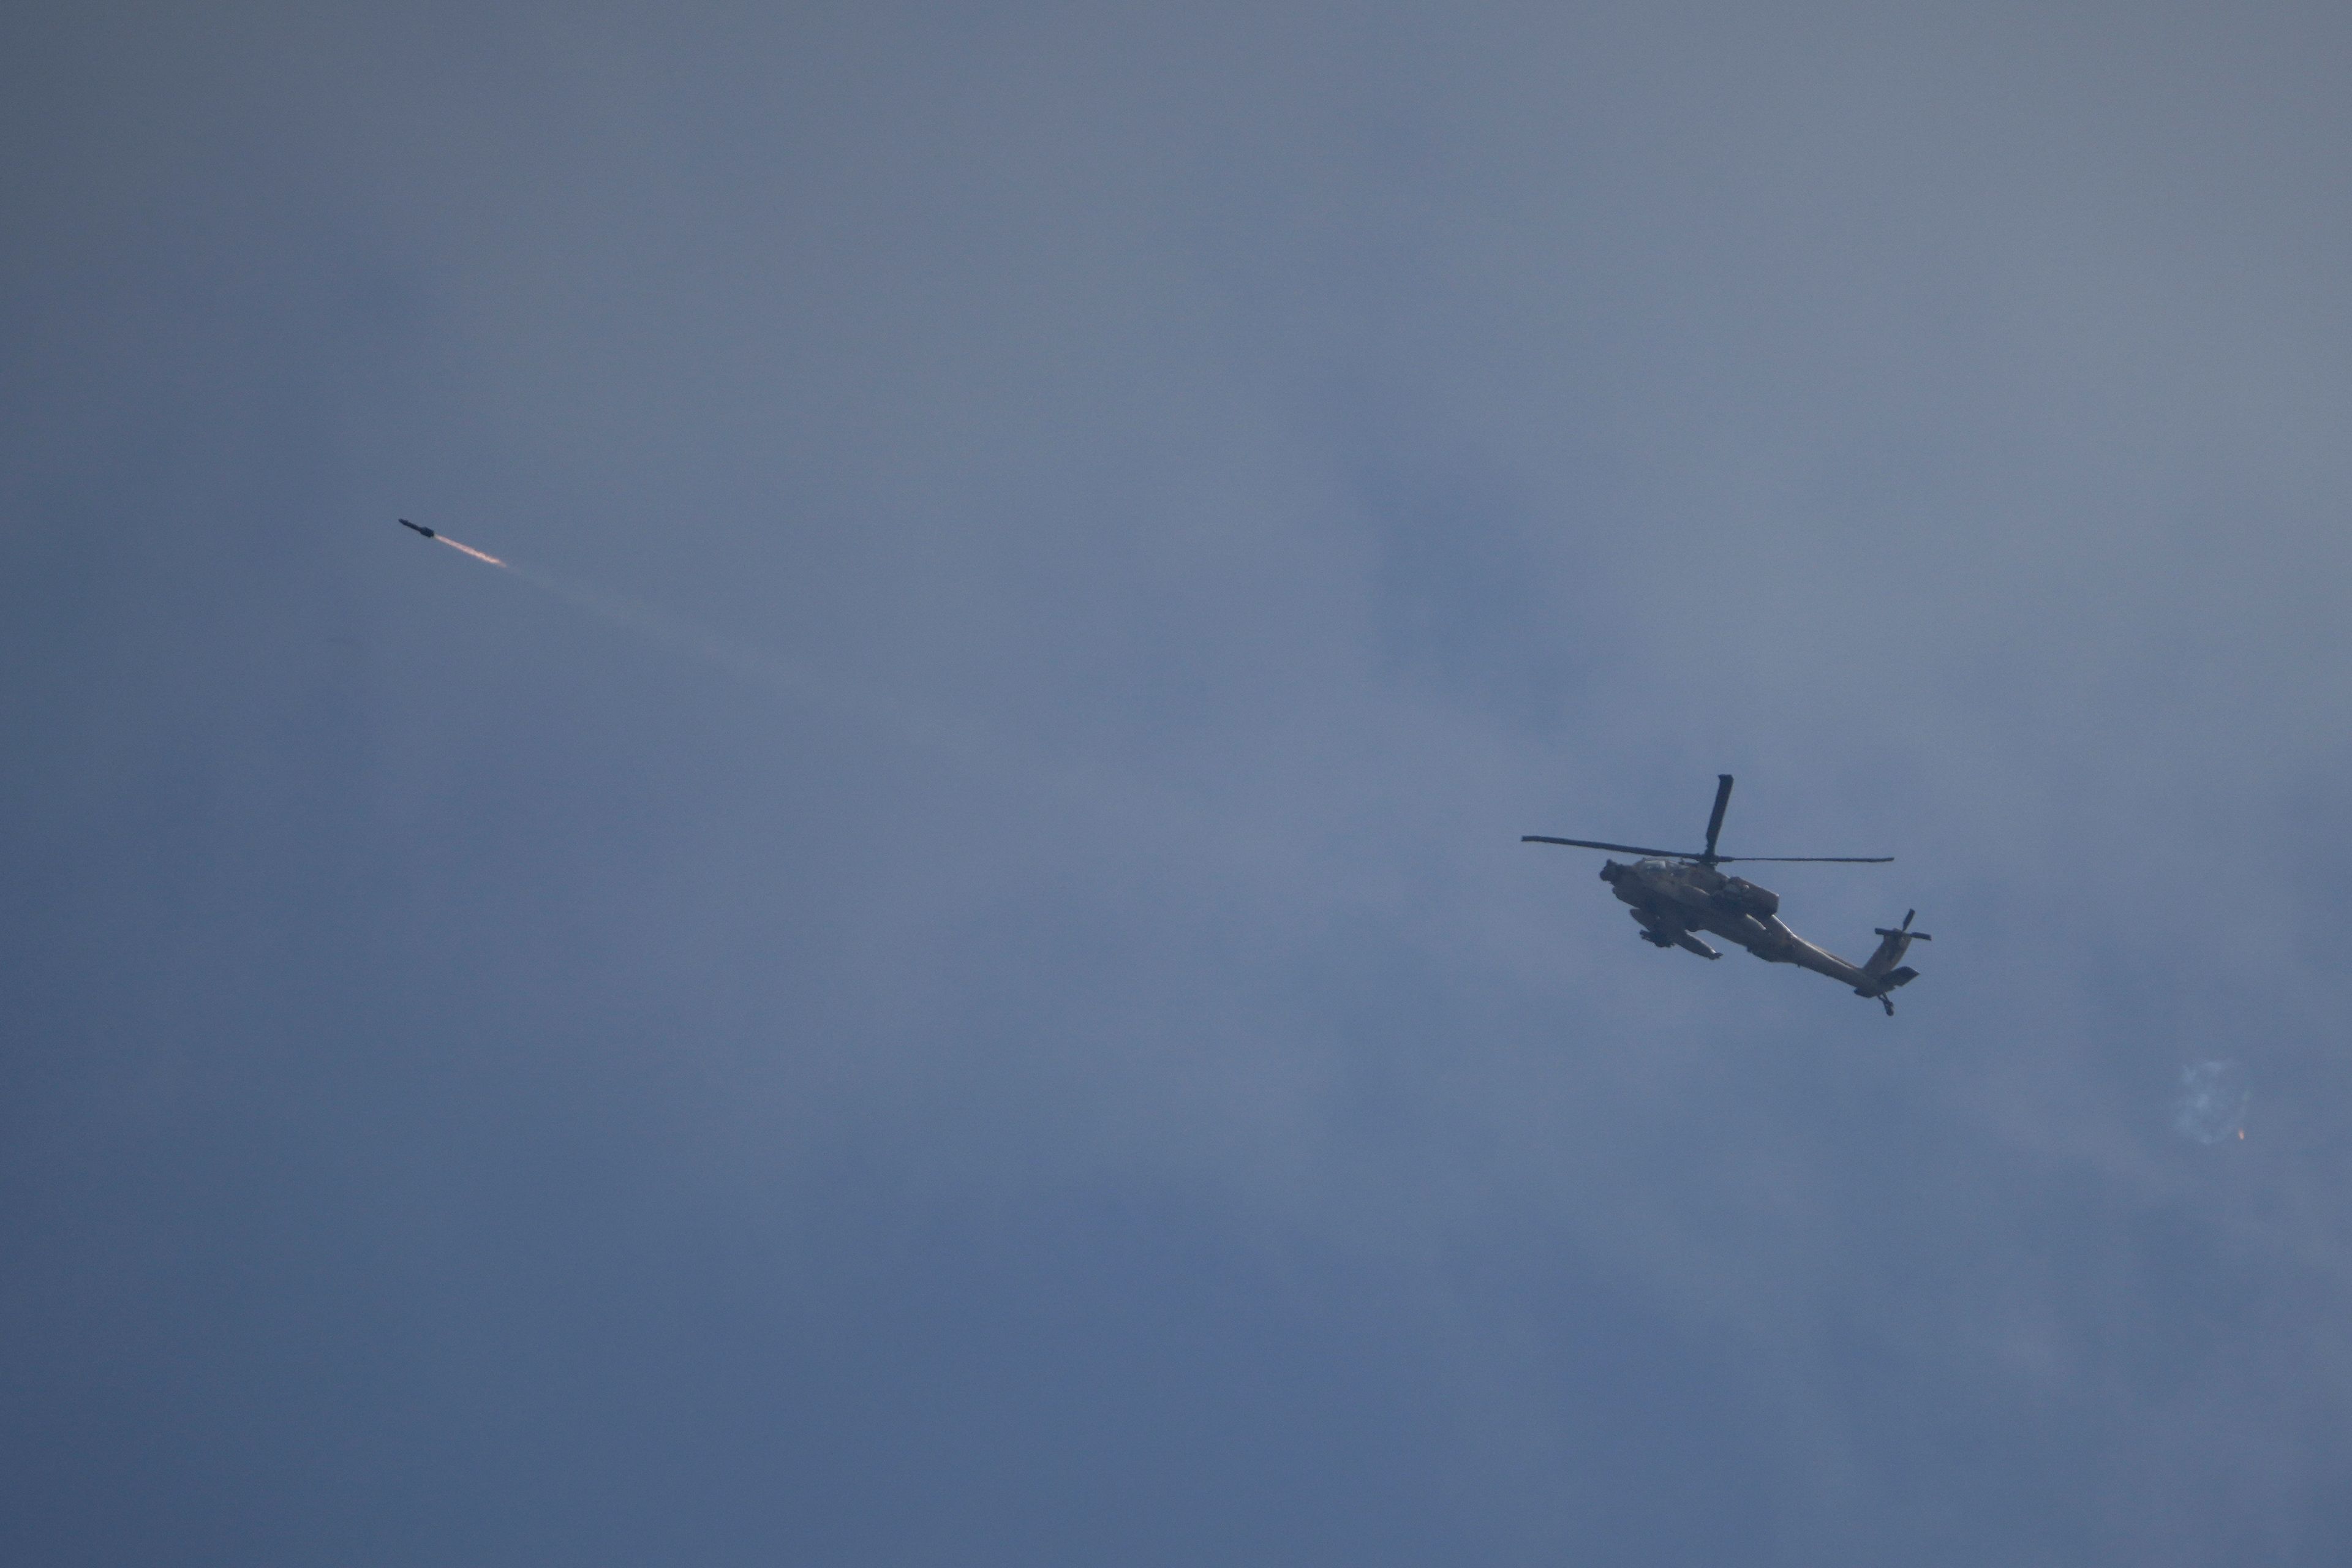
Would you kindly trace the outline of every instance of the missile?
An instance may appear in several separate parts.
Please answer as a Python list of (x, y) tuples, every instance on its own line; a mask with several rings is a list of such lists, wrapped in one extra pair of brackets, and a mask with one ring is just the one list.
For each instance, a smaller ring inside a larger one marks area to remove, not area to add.
[(433, 539), (438, 537), (433, 529), (417, 525), (404, 519), (398, 519), (401, 525), (428, 539)]

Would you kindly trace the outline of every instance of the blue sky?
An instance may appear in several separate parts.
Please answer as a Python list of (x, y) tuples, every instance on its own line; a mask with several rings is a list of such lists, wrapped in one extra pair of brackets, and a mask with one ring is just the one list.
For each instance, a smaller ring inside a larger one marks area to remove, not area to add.
[[(1, 865), (1, 1541), (11, 1562), (2337, 1563), (2352, 1546), (2352, 1143), (2345, 1014), (2347, 407), (2346, 22), (2323, 7), (1211, 7), (1148, 17), (1072, 7), (142, 8), (96, 5), (6, 22), (0, 443)], [(1891, 868), (1776, 868), (1792, 925), (1852, 957), (1908, 907), (1936, 937), (1895, 1019), (1809, 974), (1644, 948), (1584, 858), (1520, 833), (1690, 841), (1728, 770), (1732, 851), (1897, 855)], [(2183, 1068), (2227, 1058), (2249, 1092), (2244, 1138), (2199, 1143), (2175, 1127)], [(515, 562), (504, 574), (400, 532), (400, 515)]]

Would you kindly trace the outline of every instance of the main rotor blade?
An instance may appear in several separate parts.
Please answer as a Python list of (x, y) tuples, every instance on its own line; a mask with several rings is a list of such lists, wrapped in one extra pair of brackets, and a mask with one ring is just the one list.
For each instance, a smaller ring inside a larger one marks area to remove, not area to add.
[(1718, 775), (1718, 786), (1706, 834), (1704, 858), (1710, 861), (1717, 860), (1716, 848), (1734, 781), (1733, 774)]
[(1717, 857), (1717, 863), (1751, 862), (1807, 863), (1890, 863), (1895, 858), (1892, 857)]
[(1688, 853), (1598, 841), (1577, 840), (1542, 836), (1523, 836), (1522, 841), (1616, 851), (1643, 856), (1687, 859), (1697, 858)]

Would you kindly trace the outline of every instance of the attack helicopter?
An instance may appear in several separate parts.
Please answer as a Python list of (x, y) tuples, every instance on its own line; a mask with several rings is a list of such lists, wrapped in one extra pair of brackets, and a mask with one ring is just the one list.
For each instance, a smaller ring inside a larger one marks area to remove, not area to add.
[(1662, 950), (1676, 946), (1713, 961), (1722, 955), (1696, 933), (1703, 930), (1740, 946), (1767, 963), (1795, 963), (1846, 984), (1861, 997), (1879, 1000), (1890, 1017), (1895, 1010), (1890, 993), (1916, 978), (1917, 971), (1899, 964), (1911, 942), (1932, 938), (1910, 928), (1916, 910), (1907, 910), (1900, 928), (1874, 928), (1881, 943), (1869, 960), (1859, 967), (1801, 938), (1779, 919), (1780, 900), (1774, 892), (1739, 877), (1724, 875), (1718, 866), (1737, 862), (1889, 864), (1893, 857), (1726, 857), (1716, 850), (1735, 779), (1724, 773), (1719, 780), (1703, 849), (1696, 854), (1603, 842), (1528, 835), (1521, 841), (1620, 852), (1643, 858), (1628, 865), (1607, 859), (1599, 874), (1642, 927), (1641, 939)]

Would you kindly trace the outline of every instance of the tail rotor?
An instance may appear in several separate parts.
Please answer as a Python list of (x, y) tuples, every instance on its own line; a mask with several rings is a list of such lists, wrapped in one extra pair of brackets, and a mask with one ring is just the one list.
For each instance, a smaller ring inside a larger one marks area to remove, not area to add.
[(1901, 927), (1894, 929), (1885, 928), (1874, 928), (1874, 933), (1883, 938), (1902, 938), (1907, 941), (1931, 941), (1932, 937), (1928, 933), (1913, 931), (1909, 929), (1916, 913), (1916, 909), (1907, 910)]

